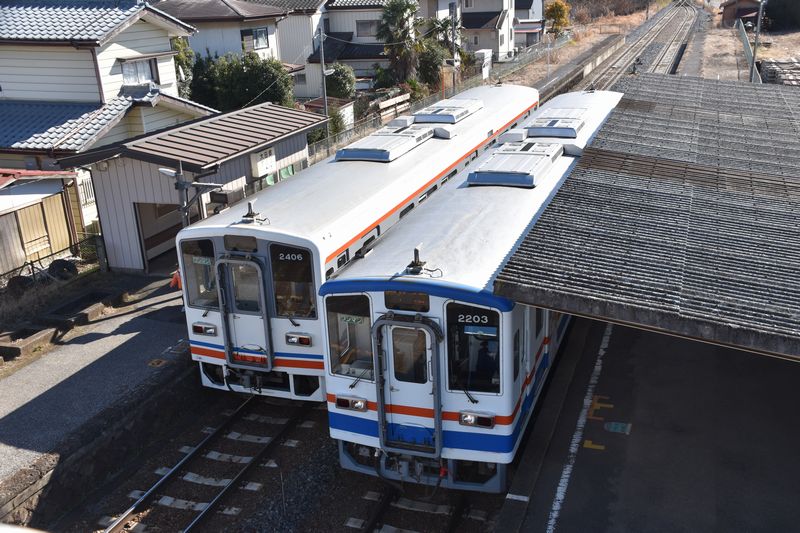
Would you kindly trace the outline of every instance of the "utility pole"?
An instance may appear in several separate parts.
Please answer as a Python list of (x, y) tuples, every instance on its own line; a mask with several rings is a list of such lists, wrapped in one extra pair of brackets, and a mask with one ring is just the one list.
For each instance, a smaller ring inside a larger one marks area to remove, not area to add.
[(190, 225), (189, 207), (189, 201), (188, 190), (191, 185), (190, 183), (184, 181), (184, 176), (182, 168), (182, 161), (178, 159), (178, 167), (174, 174), (175, 182), (175, 187), (178, 191), (181, 216), (182, 226), (186, 227)]
[(456, 40), (457, 30), (456, 26), (457, 22), (457, 2), (449, 2), (449, 8), (451, 20), (451, 25), (453, 65), (453, 94), (455, 94), (456, 83), (457, 81), (456, 58), (457, 51)]
[(649, 8), (650, 0), (645, 0), (646, 4), (646, 20), (649, 20)]
[(326, 119), (325, 125), (326, 131), (326, 139), (330, 133), (328, 117), (328, 107), (326, 85), (326, 74), (324, 52), (324, 40), (325, 36), (322, 25), (319, 29), (320, 49), (320, 56), (322, 80), (322, 88), (323, 96), (324, 112)]
[(759, 4), (759, 9), (758, 13), (756, 33), (750, 69), (750, 82), (753, 83), (755, 76), (755, 64), (757, 52), (759, 44), (759, 40), (762, 21), (763, 11), (764, 5), (766, 4), (766, 0), (761, 0)]

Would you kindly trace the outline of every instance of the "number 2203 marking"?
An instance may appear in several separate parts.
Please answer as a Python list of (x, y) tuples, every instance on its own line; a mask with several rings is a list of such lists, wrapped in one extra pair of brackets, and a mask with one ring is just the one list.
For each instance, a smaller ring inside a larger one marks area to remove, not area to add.
[(487, 324), (489, 320), (488, 321), (488, 316), (463, 314), (458, 314), (458, 322), (461, 323)]

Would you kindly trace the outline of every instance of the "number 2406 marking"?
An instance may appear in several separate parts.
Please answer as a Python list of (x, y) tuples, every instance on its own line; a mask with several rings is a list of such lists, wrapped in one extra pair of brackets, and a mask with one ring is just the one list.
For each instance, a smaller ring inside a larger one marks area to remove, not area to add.
[(303, 254), (297, 253), (279, 253), (279, 260), (294, 261), (302, 261), (303, 259)]

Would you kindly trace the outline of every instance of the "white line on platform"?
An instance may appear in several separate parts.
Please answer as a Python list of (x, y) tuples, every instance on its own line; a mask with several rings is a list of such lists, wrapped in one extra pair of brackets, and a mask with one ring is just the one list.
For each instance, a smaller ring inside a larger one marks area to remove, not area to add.
[(573, 470), (589, 411), (596, 386), (599, 380), (602, 369), (603, 357), (608, 347), (613, 329), (612, 324), (607, 324), (597, 356), (584, 399), (583, 406), (577, 422), (575, 431), (570, 442), (569, 453), (561, 475), (548, 519), (547, 533), (551, 533), (555, 531), (559, 515), (565, 499), (570, 478)]

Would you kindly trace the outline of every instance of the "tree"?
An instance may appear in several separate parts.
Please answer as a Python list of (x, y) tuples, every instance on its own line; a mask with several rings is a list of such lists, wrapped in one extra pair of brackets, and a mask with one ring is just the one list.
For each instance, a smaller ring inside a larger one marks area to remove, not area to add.
[(192, 95), (195, 101), (223, 111), (229, 111), (264, 102), (270, 102), (287, 106), (293, 106), (292, 80), (280, 61), (273, 59), (261, 59), (256, 53), (249, 53), (242, 56), (230, 54), (212, 59), (210, 55), (195, 62), (194, 77), (192, 84)]
[(187, 37), (176, 37), (171, 39), (171, 48), (178, 53), (174, 57), (179, 97), (189, 99), (191, 96), (191, 84), (193, 76), (194, 52), (189, 45)]
[(351, 100), (355, 95), (355, 87), (356, 79), (353, 67), (336, 62), (331, 67), (334, 72), (326, 78), (327, 95), (333, 97)]
[[(429, 27), (429, 36), (440, 42), (445, 49), (449, 51), (453, 49), (453, 19), (450, 17), (440, 19), (436, 18), (429, 19), (428, 23)], [(461, 27), (461, 23), (460, 19), (456, 19), (455, 33), (456, 35), (456, 42), (460, 42)]]
[(389, 0), (384, 6), (381, 20), (376, 34), (377, 38), (385, 43), (385, 49), (396, 81), (403, 81), (414, 77), (417, 65), (416, 28), (414, 22), (414, 16), (418, 8), (417, 3), (413, 0)]
[(563, 0), (553, 0), (545, 7), (544, 14), (545, 20), (550, 20), (552, 30), (558, 37), (562, 34), (565, 28), (569, 26), (569, 18), (570, 6)]
[(421, 42), (421, 50), (419, 54), (419, 61), (418, 74), (419, 78), (422, 82), (434, 87), (438, 86), (440, 82), (442, 65), (445, 59), (449, 55), (442, 45), (432, 39), (426, 39)]

